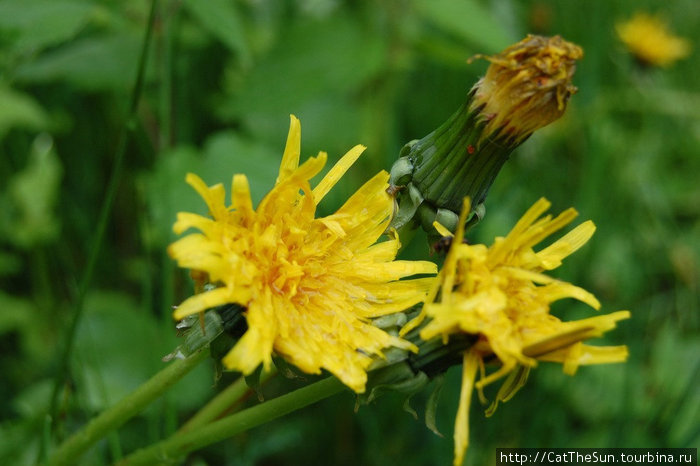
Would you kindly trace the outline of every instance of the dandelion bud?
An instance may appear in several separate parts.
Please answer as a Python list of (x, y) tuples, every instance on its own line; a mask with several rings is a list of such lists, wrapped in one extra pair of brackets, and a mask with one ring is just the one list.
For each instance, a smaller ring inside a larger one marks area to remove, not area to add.
[[(551, 38), (529, 35), (525, 39), (492, 56), (478, 55), (473, 58), (483, 58), (491, 62), (485, 76), (476, 83), (469, 93), (466, 102), (442, 125), (423, 139), (409, 143), (402, 150), (391, 179), (401, 215), (397, 215), (392, 226), (398, 229), (406, 226), (431, 225), (439, 209), (449, 210), (458, 216), (463, 198), (470, 197), (475, 210), (482, 204), (493, 181), (512, 151), (530, 136), (534, 131), (551, 123), (563, 115), (568, 100), (577, 90), (571, 83), (576, 61), (584, 55), (581, 48), (556, 36)], [(416, 190), (421, 196), (416, 199)]]
[(570, 83), (576, 68), (574, 62), (583, 56), (582, 49), (558, 36), (548, 38), (529, 34), (525, 39), (509, 47), (499, 54), (492, 56), (478, 55), (472, 58), (484, 58), (491, 62), (486, 74), (474, 87), (474, 96), (469, 107), (470, 111), (479, 111), (479, 119), (486, 122), (482, 137), (505, 139), (506, 144), (517, 145), (529, 136), (532, 132), (553, 122), (563, 115), (568, 100), (578, 89)]

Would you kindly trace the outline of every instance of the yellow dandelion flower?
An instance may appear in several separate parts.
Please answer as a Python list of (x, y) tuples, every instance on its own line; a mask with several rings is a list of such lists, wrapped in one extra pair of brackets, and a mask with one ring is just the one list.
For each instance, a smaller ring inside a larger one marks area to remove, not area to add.
[(274, 351), (308, 374), (326, 369), (358, 393), (364, 391), (367, 369), (375, 356), (382, 356), (382, 349), (390, 346), (415, 350), (412, 344), (373, 326), (370, 319), (404, 310), (424, 299), (434, 277), (405, 280), (399, 280), (413, 274), (436, 274), (436, 266), (428, 261), (394, 261), (400, 244), (395, 234), (383, 242), (376, 242), (386, 229), (392, 216), (393, 202), (387, 193), (388, 172), (380, 172), (365, 184), (333, 215), (315, 218), (317, 205), (365, 149), (355, 145), (312, 190), (309, 180), (323, 169), (328, 156), (323, 152), (300, 165), (300, 122), (292, 115), (289, 133), (276, 184), (254, 210), (245, 175), (233, 175), (230, 207), (225, 204), (225, 191), (221, 184), (209, 187), (196, 175), (188, 174), (187, 181), (206, 201), (211, 218), (189, 213), (179, 213), (173, 230), (179, 234), (192, 227), (202, 233), (192, 233), (171, 244), (168, 251), (180, 266), (205, 273), (216, 288), (194, 295), (183, 302), (173, 314), (176, 320), (227, 303), (236, 303), (244, 307), (248, 330), (222, 360), (226, 367), (249, 374), (261, 364), (268, 368)]
[(673, 35), (665, 21), (657, 16), (653, 16), (643, 12), (639, 12), (630, 19), (616, 24), (616, 31), (620, 39), (629, 51), (642, 63), (652, 66), (666, 67), (690, 54), (691, 46), (688, 40)]
[[(486, 400), (481, 391), (484, 386), (508, 375), (487, 413), (492, 413), (499, 401), (507, 401), (525, 383), (529, 370), (540, 360), (561, 362), (566, 373), (573, 374), (579, 365), (621, 362), (627, 358), (626, 346), (606, 347), (584, 345), (582, 341), (599, 336), (616, 326), (616, 321), (630, 317), (628, 310), (571, 322), (563, 322), (550, 313), (550, 303), (563, 298), (575, 298), (598, 310), (600, 304), (592, 294), (581, 288), (552, 278), (543, 272), (559, 267), (562, 260), (585, 244), (595, 231), (592, 221), (584, 222), (549, 246), (535, 252), (532, 248), (571, 222), (578, 213), (570, 208), (554, 218), (548, 215), (541, 217), (551, 204), (542, 198), (527, 211), (506, 237), (497, 237), (490, 247), (480, 244), (471, 245), (453, 241), (436, 284), (424, 306), (422, 315), (403, 329), (404, 333), (417, 326), (424, 317), (430, 319), (420, 332), (420, 337), (425, 340), (440, 336), (446, 341), (450, 335), (461, 334), (474, 335), (475, 343), (464, 353), (462, 387), (455, 427), (455, 465), (461, 465), (468, 442), (468, 413), (473, 388), (478, 389), (481, 400)], [(493, 361), (495, 356), (501, 367), (486, 376), (485, 361)], [(463, 236), (464, 217), (470, 208), (466, 201), (456, 238)], [(441, 234), (450, 234), (441, 225), (435, 224)], [(477, 369), (482, 374), (476, 382)]]

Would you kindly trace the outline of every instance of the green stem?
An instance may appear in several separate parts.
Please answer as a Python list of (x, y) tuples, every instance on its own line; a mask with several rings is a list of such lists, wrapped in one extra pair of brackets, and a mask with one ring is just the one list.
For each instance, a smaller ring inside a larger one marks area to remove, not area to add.
[[(179, 429), (176, 436), (196, 429), (211, 422), (244, 398), (251, 390), (247, 384), (244, 377), (240, 377), (210, 401)], [(270, 371), (262, 374), (259, 383), (263, 384), (277, 373), (274, 369)]]
[(146, 64), (149, 46), (152, 36), (157, 0), (153, 0), (141, 52), (136, 79), (132, 92), (129, 110), (122, 133), (119, 139), (108, 185), (98, 221), (95, 235), (80, 284), (71, 322), (66, 331), (65, 343), (54, 382), (49, 411), (52, 420), (57, 419), (59, 394), (69, 371), (69, 365), (74, 346), (76, 332), (83, 313), (85, 297), (91, 283), (98, 257), (103, 244), (106, 229), (112, 209), (123, 170), (123, 164), (128, 140), (135, 126), (137, 107), (143, 88)]
[(172, 147), (172, 86), (173, 64), (172, 58), (173, 50), (173, 41), (172, 10), (174, 10), (173, 1), (166, 1), (161, 13), (162, 21), (162, 32), (157, 43), (159, 62), (159, 74), (160, 80), (158, 106), (160, 125), (158, 133), (158, 144), (157, 151), (161, 152)]
[(297, 410), (331, 396), (341, 391), (344, 387), (340, 381), (333, 377), (329, 377), (320, 381), (287, 394), (252, 407), (187, 433), (177, 434), (163, 441), (149, 447), (137, 451), (130, 455), (118, 464), (119, 466), (148, 465), (167, 463), (182, 457), (190, 452), (220, 441)]
[(48, 465), (62, 465), (75, 464), (77, 458), (91, 446), (111, 431), (119, 427), (150, 404), (155, 399), (188, 373), (209, 355), (208, 346), (185, 359), (177, 360), (170, 364), (133, 392), (89, 422), (86, 426), (64, 442), (49, 459)]

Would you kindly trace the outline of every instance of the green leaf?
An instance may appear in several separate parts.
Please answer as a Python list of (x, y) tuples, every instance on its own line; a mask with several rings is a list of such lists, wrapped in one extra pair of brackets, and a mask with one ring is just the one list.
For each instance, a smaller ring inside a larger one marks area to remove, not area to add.
[(15, 410), (25, 418), (34, 419), (41, 417), (47, 413), (49, 409), (49, 404), (52, 388), (52, 383), (50, 379), (44, 379), (36, 383), (26, 387), (19, 393), (17, 397), (13, 399), (12, 404)]
[[(385, 44), (381, 37), (368, 33), (347, 16), (331, 17), (321, 22), (307, 21), (293, 23), (291, 27), (278, 36), (277, 44), (248, 75), (242, 88), (238, 90), (236, 98), (226, 103), (231, 112), (246, 119), (253, 130), (260, 134), (262, 130), (277, 129), (279, 118), (290, 113), (297, 113), (301, 118), (300, 109), (321, 96), (327, 97), (329, 93), (340, 95), (358, 89), (372, 78), (384, 66)], [(336, 123), (332, 114), (325, 113), (325, 119)]]
[(223, 0), (209, 0), (205, 1), (197, 0), (184, 0), (183, 5), (201, 24), (204, 28), (212, 34), (231, 50), (236, 53), (244, 65), (250, 62), (250, 52), (246, 38), (243, 33), (243, 22), (237, 9), (234, 2)]
[[(22, 270), (23, 264), (22, 260), (18, 254), (16, 254), (4, 251), (0, 251), (0, 277), (10, 276), (18, 273)], [(2, 205), (0, 202), (0, 209), (2, 209)]]
[(91, 37), (73, 42), (43, 55), (31, 62), (18, 66), (15, 76), (19, 81), (31, 83), (40, 83), (58, 81), (67, 81), (86, 90), (113, 90), (124, 91), (132, 84), (136, 71), (141, 39), (136, 34), (120, 33), (96, 37)]
[(40, 432), (37, 428), (37, 423), (35, 419), (25, 419), (22, 418), (14, 420), (4, 420), (0, 425), (0, 458), (3, 464), (24, 465), (36, 464), (38, 448), (41, 437)]
[(24, 299), (18, 298), (4, 292), (0, 291), (0, 335), (19, 329), (30, 326), (35, 311), (33, 306), (30, 301)]
[(0, 84), (0, 112), (0, 139), (2, 139), (9, 130), (13, 128), (23, 128), (37, 130), (45, 128), (48, 124), (49, 119), (41, 106), (30, 96), (24, 93), (16, 91), (4, 85)]
[(163, 367), (161, 359), (169, 347), (176, 346), (163, 337), (162, 332), (151, 315), (145, 312), (127, 295), (108, 292), (94, 292), (86, 299), (84, 316), (76, 336), (73, 364), (79, 390), (85, 397), (86, 404), (94, 411), (102, 409), (120, 399), (138, 386)]
[(413, 0), (413, 6), (421, 16), (442, 30), (468, 42), (484, 53), (491, 53), (499, 51), (506, 47), (511, 41), (504, 27), (485, 9), (475, 0), (462, 0), (458, 1), (450, 0)]
[(25, 248), (30, 248), (38, 244), (51, 242), (56, 238), (59, 232), (59, 222), (53, 210), (59, 194), (62, 169), (60, 162), (53, 149), (53, 142), (49, 136), (43, 134), (36, 138), (31, 150), (28, 165), (13, 177), (8, 184), (8, 196), (12, 210), (9, 216), (4, 216), (0, 229), (5, 230), (7, 236), (15, 245)]
[(21, 54), (35, 52), (47, 47), (67, 41), (76, 35), (88, 22), (91, 16), (99, 7), (87, 2), (75, 1), (45, 0), (12, 0), (0, 2), (0, 31), (9, 31), (13, 36), (12, 48)]

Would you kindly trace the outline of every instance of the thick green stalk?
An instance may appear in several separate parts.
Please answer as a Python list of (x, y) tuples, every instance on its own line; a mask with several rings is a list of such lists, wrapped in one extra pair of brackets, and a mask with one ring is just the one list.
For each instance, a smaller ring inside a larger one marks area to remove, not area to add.
[(252, 407), (187, 433), (177, 434), (163, 441), (149, 447), (137, 451), (118, 463), (118, 466), (152, 465), (169, 463), (182, 457), (190, 452), (220, 441), (297, 410), (331, 396), (341, 391), (344, 387), (340, 381), (333, 377), (329, 377), (320, 381), (287, 394)]
[(110, 408), (103, 412), (62, 444), (49, 459), (48, 464), (57, 466), (74, 464), (81, 454), (111, 431), (118, 428), (135, 415), (144, 409), (159, 396), (188, 373), (202, 361), (210, 355), (208, 347), (184, 359), (174, 361), (129, 395)]
[[(177, 434), (183, 434), (196, 429), (211, 422), (228, 410), (245, 397), (251, 390), (243, 376), (239, 378), (211, 400), (178, 430)], [(272, 370), (261, 375), (259, 383), (262, 384), (276, 374), (276, 370)]]

